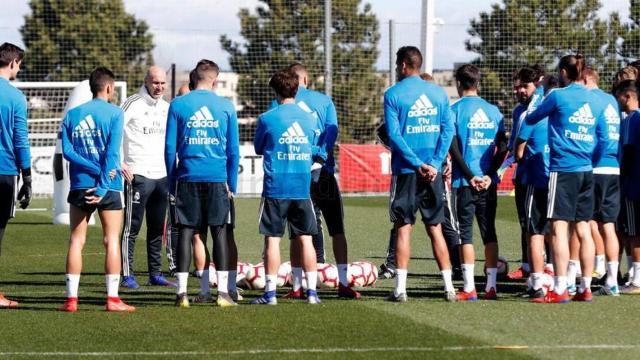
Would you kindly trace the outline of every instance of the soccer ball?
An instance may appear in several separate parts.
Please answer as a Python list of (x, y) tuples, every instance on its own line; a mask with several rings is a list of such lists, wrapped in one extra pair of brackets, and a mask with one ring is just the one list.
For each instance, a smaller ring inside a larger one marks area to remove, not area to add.
[[(553, 291), (555, 285), (553, 276), (550, 275), (546, 273), (542, 273), (542, 288), (544, 293), (547, 294), (549, 291)], [(527, 289), (532, 289), (533, 286), (532, 282), (532, 278), (533, 277), (529, 276), (526, 282)]]
[(284, 262), (286, 263), (281, 263), (281, 264), (278, 270), (277, 285), (278, 287), (282, 287), (291, 283), (291, 266), (290, 262)]
[[(503, 256), (499, 256), (497, 263), (497, 275), (500, 276), (505, 276), (507, 275), (509, 271), (508, 262)], [(483, 269), (484, 274), (486, 275), (486, 262)]]
[(364, 261), (357, 261), (359, 262), (354, 262), (349, 265), (348, 275), (349, 285), (353, 287), (359, 287), (370, 286), (375, 284), (377, 280), (377, 267), (373, 263)]
[(327, 263), (328, 264), (318, 263), (317, 268), (318, 284), (323, 288), (337, 288), (339, 283), (338, 272), (336, 265)]
[(253, 265), (249, 263), (245, 263), (239, 262), (237, 264), (237, 271), (236, 282), (237, 286), (245, 287), (249, 287), (248, 286), (246, 279), (247, 274), (249, 270), (249, 269), (253, 267)]
[(245, 280), (246, 280), (250, 288), (255, 290), (264, 289), (266, 280), (265, 273), (264, 265), (261, 261), (261, 263), (255, 265), (248, 270)]

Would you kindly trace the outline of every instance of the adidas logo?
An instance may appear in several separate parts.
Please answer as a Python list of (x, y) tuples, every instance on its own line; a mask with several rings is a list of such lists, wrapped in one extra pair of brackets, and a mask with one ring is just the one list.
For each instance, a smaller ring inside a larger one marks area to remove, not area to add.
[(313, 111), (304, 101), (301, 101), (297, 103), (300, 108), (306, 112), (311, 114), (315, 119), (318, 119), (318, 115), (317, 112)]
[(310, 142), (298, 122), (296, 121), (283, 133), (279, 140), (279, 144), (307, 144)]
[(96, 128), (95, 122), (91, 115), (89, 114), (82, 120), (80, 122), (73, 130), (72, 137), (98, 137), (102, 135), (102, 131)]
[(408, 117), (417, 117), (422, 116), (437, 115), (437, 108), (435, 108), (429, 99), (425, 94), (422, 94), (416, 101), (408, 113)]
[(620, 118), (618, 113), (614, 107), (610, 104), (609, 104), (606, 109), (604, 115), (606, 119), (606, 123), (609, 124), (619, 124), (620, 122)]
[(589, 104), (585, 104), (579, 109), (573, 113), (574, 114), (568, 118), (569, 122), (572, 123), (584, 125), (595, 125), (595, 119)]
[(470, 120), (468, 124), (468, 129), (491, 129), (495, 128), (495, 124), (489, 119), (487, 115), (482, 108), (479, 108), (473, 115)]
[(219, 128), (219, 121), (214, 120), (213, 116), (209, 110), (206, 106), (202, 106), (198, 111), (196, 111), (194, 115), (190, 117), (190, 119), (187, 123), (187, 128), (206, 128), (204, 127), (213, 128)]

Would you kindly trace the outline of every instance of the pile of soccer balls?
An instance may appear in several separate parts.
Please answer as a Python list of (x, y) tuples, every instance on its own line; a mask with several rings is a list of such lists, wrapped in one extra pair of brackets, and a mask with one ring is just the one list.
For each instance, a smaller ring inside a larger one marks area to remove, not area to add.
[[(264, 289), (265, 285), (265, 270), (263, 262), (253, 265), (249, 263), (238, 262), (237, 267), (237, 285), (242, 288), (247, 289)], [(353, 287), (364, 287), (376, 285), (378, 271), (377, 268), (373, 263), (364, 261), (359, 261), (349, 264), (348, 277), (349, 285)], [(317, 263), (318, 286), (329, 289), (338, 287), (339, 282), (337, 265), (326, 263)], [(277, 287), (284, 287), (292, 285), (292, 271), (290, 262), (285, 262), (280, 265), (278, 273)], [(216, 285), (216, 273), (214, 264), (210, 264), (209, 281), (212, 287)], [(303, 274), (302, 286), (306, 289), (306, 279)]]

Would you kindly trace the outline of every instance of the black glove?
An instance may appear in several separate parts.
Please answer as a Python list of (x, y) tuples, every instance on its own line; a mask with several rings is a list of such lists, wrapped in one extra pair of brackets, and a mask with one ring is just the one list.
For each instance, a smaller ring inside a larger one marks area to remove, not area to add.
[(31, 200), (32, 194), (32, 179), (30, 173), (30, 169), (27, 169), (29, 175), (25, 175), (26, 171), (24, 169), (23, 172), (22, 181), (22, 185), (18, 193), (17, 199), (20, 203), (20, 209), (26, 209), (29, 205)]

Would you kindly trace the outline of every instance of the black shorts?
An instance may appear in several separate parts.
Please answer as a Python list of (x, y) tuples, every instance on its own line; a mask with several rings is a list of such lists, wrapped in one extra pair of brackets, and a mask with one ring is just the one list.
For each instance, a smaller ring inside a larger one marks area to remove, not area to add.
[(587, 172), (551, 172), (549, 180), (549, 190), (547, 212), (547, 217), (554, 220), (577, 221), (588, 221), (592, 219), (593, 215), (594, 202), (593, 197), (593, 174), (591, 170)]
[(527, 185), (522, 184), (519, 180), (514, 181), (514, 188), (516, 208), (518, 217), (518, 221), (522, 232), (526, 232), (527, 227), (525, 205), (526, 201), (527, 189)]
[(227, 218), (227, 220), (226, 224), (232, 227), (233, 229), (235, 226), (236, 217), (235, 210), (235, 203), (233, 197), (229, 202), (229, 206), (230, 206)]
[(485, 191), (479, 192), (468, 186), (453, 189), (452, 194), (455, 205), (455, 216), (459, 231), (461, 244), (473, 244), (473, 223), (474, 215), (477, 220), (482, 240), (484, 244), (493, 243), (497, 243), (497, 237), (495, 225), (497, 202), (497, 185), (493, 184)]
[(343, 205), (340, 190), (334, 174), (322, 169), (320, 176), (319, 181), (311, 184), (311, 197), (316, 207), (316, 211), (320, 210), (318, 215), (323, 215), (330, 237), (339, 234), (344, 234), (344, 216)]
[(619, 223), (620, 227), (624, 234), (631, 237), (636, 237), (640, 235), (640, 228), (637, 227), (640, 222), (640, 201), (634, 201), (626, 199), (623, 199), (622, 203), (622, 207), (620, 213), (620, 219)]
[(259, 228), (260, 234), (275, 237), (283, 237), (288, 222), (291, 237), (306, 235), (315, 235), (317, 231), (316, 217), (311, 199), (283, 199), (265, 198), (263, 197), (260, 204), (259, 217), (260, 221)]
[(72, 190), (68, 193), (67, 202), (87, 213), (91, 214), (97, 210), (123, 210), (123, 193), (118, 191), (108, 191), (98, 204), (90, 205), (86, 203), (86, 189), (75, 189), (77, 190)]
[(620, 190), (619, 175), (605, 174), (594, 174), (594, 209), (593, 220), (602, 223), (615, 223), (618, 217), (620, 210)]
[(446, 201), (446, 196), (443, 182), (441, 174), (438, 174), (436, 178), (433, 182), (422, 181), (415, 173), (410, 174), (401, 174), (392, 176), (390, 203), (390, 222), (415, 225), (416, 217), (416, 213), (419, 209), (422, 217), (422, 221), (427, 225), (434, 225), (444, 223), (444, 204)]
[(533, 185), (528, 185), (527, 190), (525, 206), (526, 214), (526, 232), (531, 235), (547, 235), (550, 231), (550, 226), (549, 221), (546, 215), (547, 209), (548, 193), (548, 189), (535, 188)]
[(178, 182), (176, 194), (175, 218), (178, 225), (184, 227), (189, 227), (198, 229), (208, 226), (219, 226), (231, 222), (231, 207), (226, 184), (224, 183), (202, 182)]
[(17, 176), (11, 175), (0, 175), (0, 227), (4, 227), (10, 219), (15, 216), (17, 192), (18, 191), (17, 182)]

